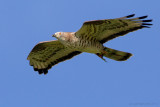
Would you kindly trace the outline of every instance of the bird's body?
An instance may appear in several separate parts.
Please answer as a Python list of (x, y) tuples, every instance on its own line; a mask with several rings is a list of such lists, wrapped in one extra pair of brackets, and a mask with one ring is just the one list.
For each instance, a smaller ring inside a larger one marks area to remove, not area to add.
[(54, 65), (71, 58), (76, 55), (80, 54), (83, 52), (92, 53), (105, 60), (103, 57), (104, 56), (117, 61), (124, 61), (128, 59), (133, 54), (126, 52), (120, 51), (106, 47), (103, 44), (108, 41), (117, 37), (122, 36), (130, 32), (135, 31), (139, 29), (146, 28), (148, 28), (150, 24), (145, 22), (150, 22), (153, 20), (141, 20), (143, 19), (147, 17), (148, 16), (144, 16), (136, 18), (129, 18), (134, 16), (135, 15), (130, 15), (128, 16), (115, 19), (109, 19), (101, 20), (89, 21), (85, 22), (81, 28), (81, 29), (76, 32), (58, 32), (53, 35), (53, 36), (57, 38), (59, 40), (53, 41), (41, 42), (34, 47), (29, 55), (27, 59), (30, 60), (30, 65), (34, 67), (34, 70), (39, 72), (40, 74), (43, 73), (45, 74), (48, 73), (48, 69), (49, 69)]
[(90, 36), (90, 37), (83, 35), (85, 36), (80, 36), (80, 37), (76, 35), (76, 32), (58, 32), (56, 33), (61, 33), (61, 36), (62, 34), (64, 38), (61, 40), (60, 38), (59, 40), (65, 47), (73, 50), (82, 52), (95, 53), (100, 53), (104, 48), (104, 47), (99, 41), (98, 42), (94, 36)]

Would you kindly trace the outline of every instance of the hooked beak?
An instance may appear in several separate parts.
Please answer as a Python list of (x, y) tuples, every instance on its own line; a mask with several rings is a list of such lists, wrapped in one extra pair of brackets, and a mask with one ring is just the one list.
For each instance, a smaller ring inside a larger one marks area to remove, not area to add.
[(53, 33), (52, 37), (56, 37), (55, 33), (54, 35)]

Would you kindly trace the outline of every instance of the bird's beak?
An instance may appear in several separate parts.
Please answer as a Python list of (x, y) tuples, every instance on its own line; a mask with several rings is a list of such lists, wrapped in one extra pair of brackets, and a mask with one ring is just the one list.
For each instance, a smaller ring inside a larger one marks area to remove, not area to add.
[(55, 34), (53, 34), (52, 37), (55, 37)]

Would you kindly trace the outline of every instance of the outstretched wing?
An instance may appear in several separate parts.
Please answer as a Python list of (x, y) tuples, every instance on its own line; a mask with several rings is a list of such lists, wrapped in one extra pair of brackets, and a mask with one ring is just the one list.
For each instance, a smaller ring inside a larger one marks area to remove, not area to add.
[(48, 69), (49, 69), (53, 66), (58, 63), (66, 60), (71, 58), (76, 55), (80, 54), (82, 52), (75, 51), (64, 47), (64, 45), (63, 45), (57, 40), (55, 41), (50, 41), (38, 43), (32, 50), (29, 55), (27, 59), (30, 60), (30, 65), (33, 66), (34, 70), (39, 72), (39, 74), (43, 74), (42, 73), (46, 74), (48, 73)]
[(134, 16), (134, 14), (131, 15), (119, 18), (113, 19), (97, 20), (84, 22), (83, 26), (76, 32), (76, 36), (92, 36), (96, 38), (96, 39), (102, 43), (104, 43), (110, 40), (119, 36), (122, 36), (130, 32), (135, 31), (142, 28), (149, 28), (149, 25), (153, 25), (145, 22), (150, 22), (153, 20), (142, 20), (148, 17), (146, 16), (145, 16), (134, 18), (129, 18)]

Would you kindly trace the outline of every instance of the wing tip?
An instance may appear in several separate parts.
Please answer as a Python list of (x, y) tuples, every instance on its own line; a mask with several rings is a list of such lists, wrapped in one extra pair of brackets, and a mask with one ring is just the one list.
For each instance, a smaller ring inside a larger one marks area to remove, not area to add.
[(140, 19), (144, 19), (148, 17), (148, 15), (144, 15), (146, 16), (137, 17)]
[(142, 20), (142, 22), (152, 22), (154, 20), (150, 19), (148, 20)]
[(152, 22), (154, 20), (150, 19), (146, 20), (146, 18), (149, 16), (147, 15), (144, 16), (139, 17), (135, 18), (132, 18), (129, 20), (134, 21), (136, 22), (134, 23), (140, 23), (142, 29), (143, 28), (151, 28), (148, 26), (154, 25), (150, 23), (145, 23), (148, 22)]
[(127, 18), (134, 17), (135, 15), (136, 14), (131, 14), (127, 16), (125, 17)]
[[(146, 28), (150, 28), (150, 26), (154, 25), (151, 23), (145, 23), (148, 22), (152, 22), (154, 20), (150, 19), (149, 20), (141, 20), (142, 23), (141, 24), (142, 27)], [(144, 19), (144, 17), (142, 18), (143, 19)], [(147, 18), (146, 16), (145, 18)], [(141, 18), (140, 18), (140, 19), (141, 19)]]
[(42, 69), (34, 68), (34, 71), (38, 71), (39, 74), (47, 74), (48, 73), (48, 69)]

